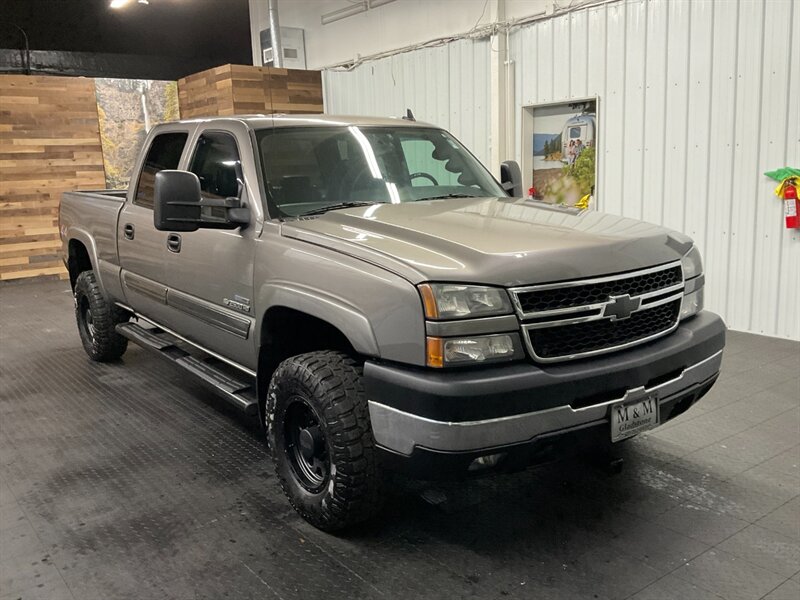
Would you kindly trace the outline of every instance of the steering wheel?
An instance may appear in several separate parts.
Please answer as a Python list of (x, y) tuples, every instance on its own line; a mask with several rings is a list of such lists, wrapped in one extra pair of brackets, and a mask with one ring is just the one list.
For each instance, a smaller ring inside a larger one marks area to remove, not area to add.
[(409, 175), (410, 179), (412, 180), (416, 178), (425, 178), (431, 181), (433, 185), (438, 186), (438, 181), (431, 175), (425, 172), (416, 172)]

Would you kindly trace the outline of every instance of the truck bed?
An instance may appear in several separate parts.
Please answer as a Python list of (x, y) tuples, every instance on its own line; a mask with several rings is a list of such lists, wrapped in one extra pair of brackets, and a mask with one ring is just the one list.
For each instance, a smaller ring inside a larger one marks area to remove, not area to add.
[(96, 257), (98, 264), (92, 266), (100, 277), (108, 280), (106, 290), (117, 291), (119, 262), (116, 236), (118, 219), (126, 198), (127, 190), (88, 190), (63, 193), (59, 210), (59, 226), (63, 247), (63, 256), (69, 256), (69, 239), (76, 243), (83, 243), (88, 250), (93, 244), (96, 251), (88, 253)]

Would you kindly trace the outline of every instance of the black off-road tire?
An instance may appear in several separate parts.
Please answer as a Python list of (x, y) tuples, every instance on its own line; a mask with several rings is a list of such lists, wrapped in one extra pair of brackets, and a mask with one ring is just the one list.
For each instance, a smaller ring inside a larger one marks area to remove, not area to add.
[[(372, 433), (367, 403), (362, 381), (362, 366), (345, 354), (333, 351), (319, 351), (292, 357), (281, 363), (273, 375), (268, 392), (265, 414), (267, 439), (275, 470), (283, 490), (293, 507), (304, 519), (321, 530), (330, 532), (340, 530), (374, 516), (381, 509), (383, 480)], [(307, 414), (319, 436), (317, 440), (320, 452), (325, 454), (328, 470), (315, 487), (299, 472), (297, 456), (292, 454), (301, 444), (292, 444), (291, 423), (304, 404), (310, 408)]]
[(107, 301), (100, 288), (92, 271), (84, 271), (77, 277), (74, 290), (76, 318), (80, 337), (84, 348), (91, 360), (99, 362), (106, 362), (119, 359), (127, 349), (127, 338), (117, 333), (115, 329), (116, 325), (127, 321), (129, 317), (128, 313)]

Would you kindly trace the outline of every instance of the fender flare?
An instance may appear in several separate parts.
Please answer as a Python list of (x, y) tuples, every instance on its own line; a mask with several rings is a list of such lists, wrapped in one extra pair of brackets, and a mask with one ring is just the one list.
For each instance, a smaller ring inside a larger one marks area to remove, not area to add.
[(102, 276), (99, 268), (96, 244), (93, 238), (89, 232), (78, 227), (72, 226), (65, 232), (64, 238), (66, 242), (65, 254), (68, 262), (69, 256), (69, 245), (74, 240), (82, 243), (86, 249), (94, 273), (101, 290), (105, 289), (102, 283)]
[[(325, 294), (319, 290), (280, 283), (264, 284), (260, 289), (256, 306), (264, 307), (264, 316), (270, 308), (283, 307), (299, 311), (326, 322), (340, 330), (358, 353), (376, 357), (380, 355), (378, 343), (370, 322), (364, 314), (355, 307), (337, 298)], [(262, 346), (261, 333), (264, 322), (263, 317), (255, 333), (257, 347)]]

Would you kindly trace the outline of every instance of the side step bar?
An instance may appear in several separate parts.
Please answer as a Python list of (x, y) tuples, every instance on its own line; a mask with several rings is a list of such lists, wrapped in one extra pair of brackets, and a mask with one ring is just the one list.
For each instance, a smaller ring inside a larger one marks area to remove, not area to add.
[(146, 328), (131, 322), (116, 325), (116, 331), (133, 342), (169, 360), (197, 377), (248, 415), (258, 415), (258, 404), (255, 380), (242, 381), (226, 372), (221, 362), (212, 357), (204, 358), (197, 358), (178, 346), (181, 340), (158, 328)]

